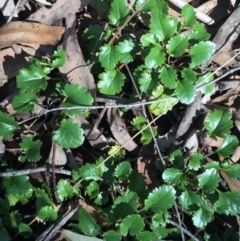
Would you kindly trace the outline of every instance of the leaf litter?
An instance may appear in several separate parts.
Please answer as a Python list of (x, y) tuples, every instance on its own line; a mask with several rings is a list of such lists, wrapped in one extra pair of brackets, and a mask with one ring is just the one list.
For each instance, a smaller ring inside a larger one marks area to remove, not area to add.
[[(82, 31), (81, 26), (74, 14), (78, 13), (83, 19), (89, 12), (92, 17), (91, 21), (98, 23), (100, 16), (90, 6), (90, 1), (68, 1), (58, 0), (49, 7), (42, 5), (35, 12), (31, 8), (31, 16), (21, 17), (15, 9), (14, 1), (6, 1), (6, 7), (1, 6), (1, 10), (6, 21), (14, 10), (14, 17), (18, 21), (2, 24), (0, 31), (0, 59), (1, 63), (0, 72), (0, 96), (5, 96), (1, 101), (11, 98), (18, 93), (16, 87), (10, 88), (9, 84), (17, 75), (20, 69), (27, 66), (31, 57), (39, 58), (50, 55), (57, 48), (65, 51), (67, 56), (65, 64), (58, 69), (65, 83), (73, 83), (89, 91), (95, 105), (99, 96), (94, 71), (85, 58), (84, 47), (80, 45), (83, 39), (78, 39), (77, 31)], [(73, 155), (77, 155), (78, 150), (74, 148), (80, 145), (84, 140), (83, 132), (88, 141), (83, 143), (87, 154), (82, 157), (84, 164), (88, 164), (88, 155), (93, 156), (96, 161), (100, 154), (95, 149), (100, 150), (106, 157), (112, 145), (118, 143), (127, 151), (126, 160), (135, 166), (134, 171), (145, 179), (147, 189), (153, 193), (159, 193), (160, 204), (153, 204), (151, 200), (157, 196), (151, 195), (146, 199), (145, 209), (161, 209), (161, 204), (165, 208), (174, 203), (175, 191), (171, 186), (163, 186), (159, 185), (160, 168), (156, 168), (155, 160), (164, 157), (157, 157), (156, 147), (153, 141), (146, 145), (142, 145), (140, 137), (133, 139), (135, 133), (131, 124), (133, 113), (137, 113), (141, 117), (141, 112), (123, 111), (119, 108), (108, 108), (107, 113), (102, 115), (97, 126), (93, 127), (99, 113), (95, 109), (85, 116), (81, 115), (72, 117), (67, 123), (62, 123), (59, 130), (55, 132), (53, 123), (47, 117), (25, 125), (19, 132), (20, 136), (31, 133), (35, 136), (41, 136), (42, 144), (48, 148), (41, 150), (42, 157), (39, 163), (39, 167), (46, 164), (47, 158), (52, 166), (52, 179), (57, 178), (58, 185), (60, 185), (58, 174), (54, 172), (55, 165), (65, 166), (66, 160), (65, 150), (58, 146), (54, 152), (53, 145), (47, 136), (49, 127), (54, 134), (56, 141), (60, 145), (73, 149)], [(238, 145), (236, 137), (226, 136), (226, 128), (232, 134), (231, 123), (221, 129), (219, 124), (222, 120), (218, 114), (218, 121), (214, 111), (210, 111), (213, 104), (218, 105), (218, 112), (227, 118), (231, 118), (229, 110), (233, 113), (235, 126), (239, 129), (238, 111), (237, 106), (239, 102), (238, 93), (238, 82), (232, 78), (239, 78), (238, 72), (232, 73), (226, 88), (214, 93), (210, 93), (210, 100), (205, 106), (202, 100), (203, 96), (198, 91), (196, 94), (191, 81), (177, 81), (176, 93), (181, 101), (187, 105), (178, 104), (170, 111), (178, 113), (172, 118), (169, 113), (166, 114), (168, 121), (155, 120), (150, 111), (147, 111), (148, 122), (151, 122), (158, 132), (155, 138), (160, 142), (165, 140), (160, 136), (172, 136), (164, 146), (160, 149), (166, 158), (176, 149), (191, 149), (184, 153), (184, 161), (186, 166), (192, 149), (196, 151), (201, 146), (198, 140), (202, 140), (203, 153), (207, 155), (218, 153), (219, 160), (223, 160), (222, 156), (231, 158), (230, 153)], [(214, 37), (212, 41), (216, 46), (216, 51), (206, 66), (212, 70), (230, 60), (234, 54), (235, 40), (239, 37), (238, 16), (238, 7), (228, 17), (224, 24), (215, 18), (218, 29), (214, 26), (209, 26), (209, 31)], [(8, 126), (0, 125), (4, 137), (12, 137), (3, 143), (1, 136), (1, 156), (8, 153), (14, 161), (12, 167), (16, 170), (23, 170), (25, 165), (17, 164), (19, 143), (11, 134), (18, 127), (14, 123)], [(60, 207), (62, 213), (67, 213), (59, 217), (59, 223), (48, 238), (39, 235), (47, 240), (54, 237), (59, 230), (64, 233), (61, 228), (71, 218), (72, 212), (77, 212), (73, 202), (69, 200), (67, 207)], [(110, 10), (110, 21), (114, 24), (121, 26), (130, 12), (123, 2), (113, 1), (119, 11)], [(145, 60), (145, 65), (150, 69), (155, 69), (164, 62), (165, 56), (153, 56), (156, 49), (152, 48)], [(94, 171), (98, 172), (98, 179), (104, 179), (100, 172), (111, 167), (108, 163), (121, 149), (119, 148), (111, 154), (111, 159), (99, 163), (92, 163)], [(239, 180), (230, 178), (223, 170), (219, 172), (231, 191), (240, 191)], [(64, 199), (74, 195), (75, 190), (69, 177), (66, 183), (62, 184), (60, 196)], [(82, 215), (96, 211), (97, 215), (96, 219), (103, 218), (104, 222), (108, 223), (89, 198), (90, 205), (79, 202), (85, 212), (77, 211)], [(196, 58), (201, 52), (201, 46), (190, 51), (193, 63), (189, 68), (194, 68), (202, 64), (206, 59)], [(157, 17), (152, 20), (152, 30), (160, 40), (170, 34), (167, 29), (163, 30), (164, 36), (158, 32)], [(133, 215), (123, 219), (121, 228), (125, 232), (134, 233), (134, 228), (124, 223), (137, 217)], [(30, 116), (8, 111), (13, 117), (1, 115), (1, 119), (12, 118), (27, 120)], [(204, 4), (210, 10), (219, 11), (223, 6), (219, 3), (214, 5), (210, 0)], [(122, 89), (123, 73), (119, 72), (122, 77), (114, 81), (120, 81), (118, 90), (110, 90), (106, 93), (113, 96)], [(56, 136), (67, 130), (71, 142), (61, 141)], [(201, 176), (201, 185), (209, 191), (213, 190), (211, 186), (207, 186), (205, 176)], [(213, 46), (211, 42), (204, 42), (205, 51), (213, 52)], [(228, 63), (227, 68), (237, 67), (239, 60), (235, 59)], [(54, 106), (54, 98), (46, 96), (47, 102), (42, 103)], [(25, 158), (31, 156), (31, 151), (25, 142)], [(105, 71), (116, 63), (110, 59), (105, 67)], [(128, 186), (123, 182), (121, 187), (117, 187), (119, 193)], [(200, 132), (204, 125), (208, 132), (209, 137)], [(90, 230), (83, 230), (80, 223), (80, 231), (86, 234), (91, 235)], [(169, 199), (172, 203), (164, 204), (162, 195)], [(126, 52), (118, 50), (123, 59), (130, 56), (125, 56)], [(90, 225), (95, 225), (90, 216), (86, 218)], [(39, 178), (36, 185), (44, 185), (44, 181)], [(172, 56), (182, 55), (177, 52), (171, 51)], [(209, 164), (213, 162), (212, 158), (206, 157)], [(114, 195), (114, 190), (108, 190), (109, 195)], [(171, 31), (177, 31), (176, 22)], [(97, 6), (96, 1), (92, 1), (91, 6)], [(234, 134), (239, 138), (239, 133), (234, 130)], [(47, 5), (46, 1), (36, 1)], [(213, 173), (213, 181), (218, 180)], [(197, 222), (197, 214), (192, 221)], [(57, 207), (56, 201), (51, 210)], [(142, 85), (143, 92), (148, 90)], [(188, 93), (182, 99), (183, 92)], [(230, 87), (229, 82), (236, 84)], [(41, 125), (36, 128), (32, 128), (37, 124)], [(62, 27), (62, 19), (66, 20)], [(103, 74), (99, 78), (104, 81)], [(8, 94), (3, 95), (7, 88)], [(79, 126), (84, 129), (81, 133)], [(6, 135), (5, 128), (9, 129)], [(168, 21), (169, 16), (163, 21)], [(198, 9), (204, 9), (203, 5)], [(129, 91), (125, 91), (126, 97)], [(34, 110), (32, 114), (38, 114)], [(172, 126), (176, 131), (172, 132)], [(107, 192), (103, 188), (102, 193)], [(37, 2), (33, 4), (39, 6)], [(80, 177), (85, 175), (80, 173)], [(55, 193), (53, 199), (57, 197)]]

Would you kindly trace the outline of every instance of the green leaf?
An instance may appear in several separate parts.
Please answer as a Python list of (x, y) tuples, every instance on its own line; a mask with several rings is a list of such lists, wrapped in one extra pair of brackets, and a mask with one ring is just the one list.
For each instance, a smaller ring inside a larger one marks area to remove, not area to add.
[(153, 90), (157, 85), (159, 81), (156, 75), (158, 73), (153, 72), (149, 72), (149, 70), (144, 70), (138, 78), (138, 82), (140, 86), (140, 90), (143, 92), (148, 93), (148, 92)]
[(130, 11), (130, 10), (125, 1), (119, 0), (113, 0), (113, 3), (112, 1), (110, 11), (108, 17), (112, 24), (120, 26), (123, 25), (126, 20), (127, 17)]
[(239, 240), (239, 236), (238, 231), (233, 228), (226, 228), (225, 232), (224, 233), (224, 240), (231, 241), (237, 241)]
[(192, 219), (195, 226), (199, 228), (203, 228), (210, 222), (212, 218), (212, 214), (213, 210), (211, 208), (209, 204), (206, 200), (202, 199), (202, 204), (200, 209), (193, 214)]
[(19, 160), (22, 161), (28, 160), (30, 162), (35, 162), (35, 163), (41, 159), (40, 150), (40, 149), (42, 142), (39, 140), (33, 141), (33, 136), (28, 136), (28, 137), (21, 140), (23, 141), (19, 144), (21, 148), (22, 148), (25, 153), (19, 157)]
[(99, 60), (103, 68), (104, 66), (105, 70), (111, 70), (115, 67), (119, 60), (119, 53), (116, 47), (111, 45), (107, 44), (101, 47), (100, 48), (99, 56)]
[(12, 239), (9, 235), (9, 234), (5, 228), (3, 226), (1, 221), (0, 223), (0, 236), (2, 241), (11, 241)]
[(46, 193), (44, 189), (36, 188), (34, 188), (34, 192), (36, 197), (37, 197), (36, 205), (37, 207), (37, 211), (39, 211), (42, 207), (47, 206), (45, 205), (51, 206), (53, 205), (51, 199), (50, 199), (48, 194)]
[(206, 42), (201, 42), (198, 44), (194, 45), (192, 49), (191, 49), (189, 53), (191, 58), (191, 62), (190, 67), (192, 69), (199, 66), (199, 65), (203, 64), (208, 60), (209, 60), (211, 56), (212, 56), (215, 51), (215, 44), (209, 41), (204, 41)]
[(114, 95), (118, 93), (122, 90), (122, 87), (124, 84), (125, 75), (117, 70), (110, 70), (108, 71), (103, 73), (98, 76), (100, 80), (97, 85), (99, 89), (99, 91), (103, 94), (110, 95)]
[(167, 46), (166, 44), (167, 51), (171, 56), (178, 57), (184, 54), (188, 46), (188, 38), (186, 36), (178, 35), (173, 37), (169, 40)]
[(201, 153), (197, 153), (195, 154), (190, 156), (188, 164), (188, 168), (191, 170), (197, 171), (201, 167), (201, 163), (203, 159), (203, 155)]
[(73, 190), (73, 188), (67, 180), (60, 179), (57, 184), (57, 192), (60, 200), (63, 201), (69, 199), (74, 195)]
[(95, 198), (99, 193), (99, 186), (97, 182), (93, 181), (92, 182), (91, 181), (87, 187), (87, 193), (91, 198)]
[(151, 45), (155, 45), (157, 44), (157, 40), (155, 35), (150, 33), (145, 33), (147, 34), (142, 35), (140, 39), (140, 41), (144, 47), (147, 47)]
[(182, 79), (187, 80), (193, 83), (195, 82), (197, 77), (196, 76), (195, 72), (193, 70), (186, 68), (185, 68), (181, 71), (181, 75)]
[(4, 139), (5, 139), (9, 138), (13, 132), (17, 129), (18, 129), (18, 125), (16, 121), (15, 121), (13, 117), (8, 116), (7, 114), (0, 111), (0, 132), (2, 137), (3, 135)]
[(131, 123), (133, 127), (134, 130), (138, 131), (142, 129), (142, 128), (146, 123), (147, 122), (145, 117), (143, 116), (138, 116), (134, 118)]
[(223, 141), (222, 145), (217, 149), (217, 153), (221, 156), (224, 157), (228, 157), (233, 154), (239, 142), (236, 136), (230, 135), (228, 136), (226, 136)]
[(184, 175), (182, 171), (178, 169), (172, 168), (168, 168), (163, 172), (162, 177), (164, 181), (170, 184), (180, 184), (184, 179)]
[(230, 191), (232, 192), (219, 192), (219, 199), (227, 200), (228, 204), (229, 204), (229, 208), (224, 210), (223, 212), (224, 214), (234, 216), (240, 214), (240, 207), (239, 203), (240, 201), (240, 192), (234, 191)]
[(131, 166), (129, 162), (125, 161), (124, 161), (120, 163), (115, 169), (114, 175), (121, 180), (122, 180), (126, 179), (129, 175), (131, 171)]
[(195, 11), (193, 7), (187, 4), (183, 7), (181, 12), (184, 19), (184, 25), (189, 27), (193, 26), (196, 20), (196, 15)]
[(96, 165), (98, 170), (99, 176), (102, 177), (103, 175), (108, 169), (106, 166), (105, 161), (104, 163), (105, 159), (101, 156), (96, 160)]
[(144, 210), (150, 210), (156, 213), (159, 212), (163, 212), (172, 207), (174, 203), (176, 197), (176, 193), (175, 189), (171, 186), (167, 185), (163, 185), (163, 186), (154, 189), (149, 195), (145, 202)]
[(25, 175), (20, 175), (22, 176), (5, 177), (3, 180), (3, 185), (7, 194), (19, 195), (23, 195), (27, 193), (29, 190), (33, 190), (32, 189), (31, 185), (29, 181), (29, 177)]
[(179, 201), (183, 209), (188, 212), (196, 210), (196, 207), (200, 206), (201, 200), (199, 195), (194, 192), (185, 190), (187, 191), (184, 191), (179, 198)]
[(130, 215), (124, 219), (122, 221), (120, 225), (120, 231), (123, 236), (127, 236), (128, 232), (129, 234), (129, 235), (133, 236), (137, 235), (143, 230), (144, 224), (143, 220), (140, 215), (135, 214), (131, 214), (133, 215)]
[(223, 138), (230, 133), (230, 129), (233, 127), (233, 123), (231, 119), (232, 116), (230, 112), (231, 111), (219, 109), (214, 109), (208, 116), (208, 121), (206, 122), (204, 122), (204, 126), (207, 130), (209, 135), (214, 138), (218, 136), (219, 137), (223, 137)]
[(167, 14), (168, 12), (168, 5), (165, 1), (159, 0), (137, 0), (136, 3), (136, 9), (141, 12), (151, 12), (153, 9), (162, 13), (163, 14)]
[(181, 150), (178, 149), (174, 151), (170, 154), (169, 161), (175, 165), (180, 169), (183, 168), (184, 162), (184, 158), (182, 153)]
[[(196, 84), (197, 87), (204, 84), (210, 83), (214, 78), (214, 77), (211, 72), (206, 72), (202, 74), (201, 74), (199, 78), (197, 79)], [(202, 87), (199, 89), (203, 94), (208, 94), (212, 93), (212, 92), (214, 88), (214, 84), (209, 84), (209, 85)]]
[(83, 130), (79, 125), (79, 124), (73, 122), (73, 120), (71, 119), (65, 120), (67, 119), (63, 119), (61, 123), (60, 128), (56, 131), (55, 132), (52, 138), (58, 145), (63, 147), (66, 148), (75, 148), (80, 146), (83, 144), (85, 137), (84, 139), (84, 134)]
[(155, 45), (155, 46), (151, 48), (149, 54), (146, 56), (145, 61), (145, 66), (150, 69), (155, 69), (161, 66), (165, 61), (165, 54), (162, 50), (162, 47), (159, 45)]
[(123, 149), (119, 149), (120, 147), (120, 145), (114, 144), (116, 145), (112, 146), (108, 152), (108, 155), (113, 155), (113, 157), (115, 161), (119, 161), (123, 159), (124, 157), (125, 159), (126, 151)]
[(144, 231), (142, 232), (136, 236), (137, 240), (142, 241), (150, 241), (154, 240), (154, 236), (155, 237), (153, 233), (148, 231)]
[(38, 215), (39, 218), (43, 220), (50, 219), (52, 220), (50, 221), (53, 221), (57, 219), (57, 212), (53, 209), (54, 208), (50, 206), (46, 206), (44, 207), (43, 207), (39, 210)]
[[(156, 99), (156, 102), (150, 105), (150, 109), (152, 113), (156, 115), (160, 115), (164, 114), (174, 106), (178, 101), (176, 98), (168, 96), (165, 94), (163, 94), (163, 89), (165, 88), (161, 85), (159, 85), (152, 93), (150, 99)], [(164, 99), (167, 97), (167, 98), (165, 101)], [(157, 99), (158, 97), (159, 99)], [(159, 100), (159, 102), (157, 101)]]
[(199, 187), (203, 189), (204, 191), (209, 192), (213, 192), (217, 187), (220, 180), (218, 172), (213, 168), (209, 169), (208, 169), (203, 173), (197, 176), (198, 179)]
[(106, 232), (101, 236), (103, 236), (103, 240), (106, 241), (120, 241), (121, 239), (121, 234), (118, 233), (112, 230)]
[(136, 193), (129, 191), (131, 192), (126, 193), (121, 196), (117, 197), (112, 206), (112, 210), (115, 218), (116, 220), (120, 218), (125, 218), (127, 215), (134, 214), (137, 212), (137, 203), (138, 198), (136, 194)]
[(221, 214), (225, 213), (226, 210), (229, 210), (230, 204), (227, 198), (223, 197), (225, 196), (220, 193), (222, 192), (219, 192), (219, 199), (215, 202), (213, 208), (215, 212), (216, 210), (216, 212)]
[(108, 197), (108, 193), (106, 192), (100, 192), (97, 197), (94, 201), (94, 203), (96, 203), (98, 205), (104, 205), (108, 202), (109, 198)]
[(85, 180), (92, 180), (97, 181), (102, 179), (100, 178), (98, 170), (95, 164), (86, 163), (86, 164), (81, 167), (80, 168), (78, 171), (79, 172), (79, 176), (83, 178)]
[(89, 236), (94, 236), (98, 235), (100, 229), (97, 223), (96, 222), (85, 209), (81, 208), (80, 208), (78, 212), (78, 217), (79, 223), (77, 224), (71, 224), (69, 225), (79, 230), (85, 234)]
[(187, 35), (189, 42), (189, 43), (194, 44), (199, 43), (199, 42), (208, 40), (210, 38), (210, 34), (206, 31), (206, 29), (204, 25), (199, 23), (196, 23), (193, 27), (194, 31), (193, 32), (189, 32)]
[(18, 228), (18, 230), (21, 236), (22, 236), (27, 239), (31, 237), (33, 233), (32, 229), (31, 228), (28, 224), (22, 223), (21, 223)]
[(126, 40), (123, 41), (118, 43), (118, 45), (116, 47), (119, 53), (119, 62), (122, 63), (128, 63), (132, 61), (133, 59), (133, 57), (130, 52), (132, 51), (135, 45), (133, 41), (131, 39), (129, 40), (124, 39)]
[(176, 88), (176, 84), (177, 74), (176, 70), (172, 67), (168, 65), (161, 67), (159, 78), (160, 76), (161, 81), (164, 85), (166, 87), (170, 89), (174, 89)]
[(196, 92), (195, 91), (194, 85), (188, 80), (182, 80), (177, 82), (177, 86), (175, 90), (175, 92), (180, 101), (184, 104), (190, 104), (194, 100)]
[(156, 10), (152, 12), (152, 17), (150, 21), (150, 32), (154, 34), (155, 34), (159, 41), (167, 40), (167, 39), (171, 38), (173, 34), (177, 32), (178, 20), (175, 18), (168, 16), (165, 15), (161, 12)]
[(129, 190), (138, 194), (138, 195), (143, 201), (147, 196), (146, 183), (145, 178), (142, 174), (138, 173), (139, 172), (132, 171), (128, 178), (129, 180)]
[[(149, 127), (145, 129), (141, 132), (141, 138), (140, 140), (143, 145), (146, 145), (150, 143), (153, 137), (152, 138), (152, 134), (151, 132), (152, 129), (153, 135), (155, 138), (157, 134), (157, 129), (155, 127)], [(142, 126), (145, 127), (145, 126), (146, 125)], [(151, 128), (151, 130), (150, 129)]]
[(159, 226), (155, 227), (154, 227), (153, 231), (156, 238), (161, 240), (162, 239), (168, 236), (168, 232), (166, 228)]
[(34, 105), (37, 103), (37, 99), (36, 95), (29, 93), (21, 93), (18, 95), (14, 96), (12, 103), (13, 108), (18, 112), (16, 113), (28, 113), (34, 109)]
[(20, 69), (19, 73), (16, 78), (17, 83), (17, 87), (21, 89), (22, 92), (32, 93), (36, 93), (41, 90), (43, 90), (46, 88), (47, 84), (46, 77), (47, 77), (43, 71), (43, 69), (41, 65), (40, 64), (36, 65), (37, 64), (33, 63), (29, 65), (28, 69), (24, 68)]
[(100, 15), (107, 11), (107, 7), (108, 7), (109, 0), (91, 0), (91, 6), (97, 10), (97, 11)]
[(54, 51), (53, 55), (52, 56), (52, 65), (54, 68), (58, 68), (63, 66), (65, 64), (66, 60), (66, 52), (63, 50), (57, 50), (59, 51)]
[(221, 169), (231, 178), (240, 178), (240, 164), (236, 163), (237, 164), (234, 164), (228, 168)]
[[(93, 99), (90, 93), (87, 89), (76, 84), (66, 84), (63, 92), (65, 97), (67, 97), (61, 107), (75, 107), (79, 105), (92, 105), (93, 101)], [(79, 114), (86, 110), (84, 109), (78, 108), (80, 109), (68, 110), (63, 110), (64, 113), (71, 115)]]

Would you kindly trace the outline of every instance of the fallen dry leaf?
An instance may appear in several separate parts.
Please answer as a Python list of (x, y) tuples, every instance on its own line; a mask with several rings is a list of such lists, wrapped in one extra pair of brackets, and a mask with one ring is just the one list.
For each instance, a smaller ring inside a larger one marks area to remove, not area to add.
[(123, 121), (121, 117), (117, 114), (117, 108), (108, 108), (107, 114), (107, 118), (110, 126), (111, 131), (114, 137), (120, 145), (124, 145), (124, 147), (123, 148), (127, 150), (132, 154), (134, 155), (138, 155), (139, 151), (139, 148), (135, 142), (131, 137), (129, 134), (124, 122)]
[(39, 23), (28, 22), (20, 21), (14, 21), (16, 22), (11, 22), (6, 24), (2, 27), (0, 29), (0, 48), (8, 47), (14, 44), (31, 44), (36, 43), (42, 45), (56, 45), (56, 43), (60, 40), (63, 33), (64, 33), (65, 29), (63, 26), (50, 26), (45, 24)]

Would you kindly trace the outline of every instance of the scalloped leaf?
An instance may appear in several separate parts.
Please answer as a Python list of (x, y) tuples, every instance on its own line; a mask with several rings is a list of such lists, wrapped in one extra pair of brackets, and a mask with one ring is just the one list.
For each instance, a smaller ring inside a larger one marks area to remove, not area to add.
[(47, 79), (46, 81), (47, 76), (44, 72), (43, 68), (40, 64), (36, 64), (36, 62), (32, 62), (29, 66), (28, 68), (24, 68), (20, 69), (19, 73), (16, 78), (17, 83), (17, 87), (21, 89), (22, 92), (32, 93), (36, 93), (41, 90), (45, 90), (45, 89), (47, 85)]
[(217, 153), (221, 156), (224, 157), (228, 157), (233, 154), (239, 142), (236, 136), (230, 135), (228, 136), (226, 136), (223, 141), (222, 145), (217, 149)]
[(101, 47), (100, 46), (99, 56), (99, 60), (103, 68), (104, 66), (105, 70), (110, 70), (114, 69), (119, 60), (119, 53), (116, 47), (111, 45), (107, 44)]
[(113, 0), (113, 3), (112, 1), (110, 11), (108, 17), (112, 24), (120, 26), (123, 25), (126, 20), (127, 16), (128, 17), (130, 10), (128, 6), (125, 1), (121, 0)]
[(57, 219), (57, 212), (53, 209), (54, 208), (50, 206), (46, 206), (44, 207), (43, 207), (39, 210), (38, 215), (39, 218), (43, 220), (50, 219), (52, 220), (50, 221), (53, 221)]
[(85, 165), (81, 166), (79, 170), (78, 169), (79, 176), (85, 180), (92, 180), (96, 181), (101, 180), (101, 179), (99, 175), (98, 169), (95, 164), (86, 163)]
[(191, 62), (190, 67), (192, 69), (197, 67), (204, 63), (208, 60), (209, 60), (212, 55), (214, 54), (215, 50), (215, 44), (209, 41), (204, 41), (206, 42), (201, 42), (198, 44), (194, 45), (192, 49), (191, 49), (189, 53), (191, 58)]
[(110, 95), (114, 95), (118, 93), (122, 90), (122, 87), (124, 84), (125, 75), (117, 70), (109, 70), (109, 71), (99, 74), (99, 76), (98, 76), (100, 80), (97, 85), (97, 86), (102, 94)]
[(23, 149), (24, 153), (24, 154), (19, 157), (19, 160), (23, 162), (26, 160), (27, 160), (30, 162), (35, 162), (35, 163), (40, 160), (41, 156), (40, 153), (40, 149), (42, 142), (39, 140), (33, 141), (33, 136), (28, 136), (28, 137), (21, 140), (23, 141), (19, 144), (22, 149)]
[[(90, 93), (87, 89), (76, 84), (74, 84), (70, 83), (72, 84), (67, 84), (64, 86), (64, 90), (63, 93), (65, 97), (67, 97), (61, 107), (75, 107), (79, 105), (92, 105), (93, 101), (93, 99)], [(79, 108), (80, 109), (67, 110), (63, 110), (64, 113), (71, 115), (79, 114), (86, 110), (87, 109), (83, 109)]]
[(91, 198), (95, 198), (99, 193), (99, 186), (97, 182), (93, 181), (89, 183), (87, 187), (87, 193)]
[(177, 82), (177, 86), (175, 90), (175, 92), (179, 100), (184, 104), (188, 104), (192, 103), (194, 99), (196, 94), (194, 86), (191, 81), (187, 80), (182, 80)]
[(121, 162), (120, 165), (119, 163), (115, 169), (114, 175), (121, 180), (122, 180), (126, 179), (129, 175), (131, 171), (131, 166), (129, 162), (125, 161)]
[(131, 52), (134, 48), (135, 47), (135, 43), (130, 39), (131, 40), (126, 40), (126, 39), (121, 42), (120, 41), (116, 47), (119, 53), (119, 62), (122, 63), (128, 63), (132, 61), (133, 59), (133, 55), (132, 57)]
[(123, 236), (127, 236), (128, 232), (129, 234), (129, 235), (133, 236), (137, 235), (142, 231), (144, 226), (144, 222), (140, 215), (136, 214), (131, 214), (133, 215), (130, 215), (124, 219), (122, 221), (120, 225), (120, 231)]
[(150, 32), (154, 34), (155, 34), (159, 41), (163, 41), (168, 39), (172, 37), (173, 34), (177, 32), (177, 28), (179, 21), (175, 18), (168, 16), (167, 16), (161, 12), (156, 8), (155, 10), (153, 7), (152, 16), (152, 17), (150, 21)]
[(69, 120), (63, 119), (65, 120), (62, 120), (60, 127), (58, 130), (56, 130), (52, 138), (58, 145), (59, 146), (61, 146), (65, 148), (75, 148), (81, 146), (83, 143), (85, 138), (84, 137), (84, 132), (80, 125), (76, 123), (74, 123), (72, 119), (67, 119)]
[(35, 94), (27, 93), (21, 93), (18, 95), (14, 96), (12, 103), (13, 108), (18, 112), (16, 113), (28, 113), (34, 109), (34, 106), (37, 102), (37, 98)]
[(167, 51), (171, 56), (178, 57), (184, 54), (188, 46), (188, 38), (186, 36), (178, 35), (173, 37), (169, 40), (167, 46), (166, 44)]
[(184, 25), (188, 27), (189, 27), (193, 26), (196, 21), (196, 15), (195, 11), (193, 7), (187, 4), (184, 6), (183, 7), (181, 12), (184, 19)]
[(52, 56), (52, 65), (54, 68), (58, 68), (63, 66), (65, 64), (66, 60), (66, 52), (63, 50), (57, 50), (59, 51), (54, 51), (53, 55)]
[(120, 234), (115, 231), (111, 230), (106, 232), (102, 235), (104, 239), (102, 240), (107, 241), (120, 241), (121, 239), (121, 234)]
[(156, 188), (150, 193), (148, 197), (145, 201), (144, 210), (150, 210), (156, 213), (161, 212), (167, 211), (167, 209), (171, 208), (174, 204), (175, 199), (176, 197), (176, 193), (175, 189), (171, 186), (167, 185), (163, 185), (162, 187)]
[(221, 109), (214, 109), (208, 116), (208, 120), (204, 122), (204, 126), (207, 130), (207, 132), (211, 137), (216, 138), (217, 136), (223, 138), (230, 133), (230, 129), (233, 127), (233, 123), (231, 119), (232, 117), (230, 111)]
[(145, 66), (150, 69), (155, 69), (159, 67), (164, 63), (166, 58), (165, 59), (166, 54), (162, 51), (162, 47), (159, 45), (155, 45), (155, 46), (151, 48), (149, 53), (145, 58)]
[(177, 78), (177, 71), (172, 67), (168, 65), (166, 65), (162, 67), (160, 71), (160, 75), (159, 76), (161, 81), (164, 85), (166, 87), (170, 89), (175, 89), (177, 84), (176, 80)]
[(164, 181), (170, 184), (180, 184), (184, 179), (184, 175), (182, 171), (178, 169), (172, 168), (168, 168), (163, 172), (162, 177)]
[(200, 188), (207, 192), (214, 192), (217, 187), (220, 180), (220, 178), (218, 173), (215, 168), (212, 168), (205, 170), (203, 173), (197, 176), (198, 181), (199, 185)]
[(13, 132), (18, 129), (18, 125), (16, 121), (15, 121), (13, 117), (11, 117), (7, 114), (0, 111), (0, 130), (1, 136), (2, 136), (6, 139), (10, 137)]

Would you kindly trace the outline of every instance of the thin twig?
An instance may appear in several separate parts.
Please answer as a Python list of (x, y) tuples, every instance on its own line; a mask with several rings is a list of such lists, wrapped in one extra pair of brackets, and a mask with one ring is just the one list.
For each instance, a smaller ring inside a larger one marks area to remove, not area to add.
[[(18, 122), (18, 125), (22, 125), (22, 124), (27, 122), (33, 119), (38, 118), (49, 113), (50, 113), (63, 110), (86, 109), (91, 110), (102, 109), (106, 107), (105, 106), (105, 105), (92, 106), (84, 105), (78, 105), (80, 106), (68, 107), (61, 107), (52, 109), (45, 111), (40, 114), (29, 118), (23, 121)], [(166, 97), (166, 98), (150, 100), (148, 101), (143, 100), (141, 101), (137, 101), (136, 103), (128, 104), (109, 105), (106, 108), (130, 108), (137, 107), (150, 104), (164, 101), (169, 100), (175, 98), (173, 97)]]
[[(152, 128), (151, 127), (149, 128), (155, 145), (155, 147), (157, 151), (159, 157), (164, 167), (166, 164), (163, 158), (162, 157), (161, 152), (159, 148), (158, 144), (154, 135)], [(131, 73), (130, 69), (129, 69), (127, 64), (125, 64), (125, 66), (132, 82), (135, 90), (136, 90), (138, 96), (141, 101), (141, 96), (139, 91), (137, 87), (133, 77)], [(145, 109), (145, 105), (142, 104), (143, 113), (145, 118), (146, 118), (147, 122), (148, 125), (150, 122), (147, 116), (146, 110)]]
[(174, 226), (178, 228), (184, 232), (186, 234), (195, 241), (201, 241), (199, 239), (194, 236), (194, 235), (184, 228), (178, 224), (171, 220), (168, 220), (168, 224), (169, 223)]
[[(0, 172), (0, 177), (10, 177), (15, 176), (28, 175), (33, 173), (46, 172), (52, 172), (52, 168), (44, 167), (39, 167), (41, 168), (28, 169), (16, 171), (4, 172)], [(73, 175), (72, 174), (72, 172), (68, 170), (60, 169), (55, 169), (55, 173), (61, 174), (69, 176)]]
[(23, 0), (18, 0), (18, 1), (13, 10), (8, 18), (7, 23), (9, 23), (12, 19), (15, 13), (22, 1)]
[(185, 241), (185, 237), (183, 232), (183, 228), (181, 224), (181, 220), (180, 216), (176, 202), (175, 201), (174, 206), (176, 212), (179, 225), (181, 227), (180, 230), (182, 238), (183, 241)]

